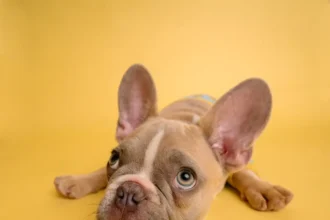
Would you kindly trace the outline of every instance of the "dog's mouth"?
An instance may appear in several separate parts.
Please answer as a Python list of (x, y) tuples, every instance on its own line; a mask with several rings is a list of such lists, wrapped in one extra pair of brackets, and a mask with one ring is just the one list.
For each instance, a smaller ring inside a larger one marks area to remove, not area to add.
[[(145, 219), (153, 220), (169, 220), (176, 219), (170, 214), (171, 210), (170, 206), (167, 201), (163, 194), (158, 193), (150, 195), (151, 194), (142, 194), (139, 190), (131, 191), (135, 193), (125, 193), (125, 183), (123, 188), (121, 186), (116, 189), (116, 192), (107, 191), (105, 196), (99, 206), (97, 217), (97, 220), (147, 220)], [(130, 187), (130, 189), (134, 189), (134, 187), (139, 187), (134, 183)]]
[(127, 207), (119, 208), (115, 203), (115, 202), (110, 206), (104, 210), (100, 209), (97, 216), (97, 220), (147, 220), (145, 219), (152, 220), (167, 220), (176, 219), (171, 217), (170, 217), (166, 211), (161, 207), (158, 205), (154, 204), (150, 204), (150, 203), (146, 201), (138, 205), (136, 209), (131, 207)]

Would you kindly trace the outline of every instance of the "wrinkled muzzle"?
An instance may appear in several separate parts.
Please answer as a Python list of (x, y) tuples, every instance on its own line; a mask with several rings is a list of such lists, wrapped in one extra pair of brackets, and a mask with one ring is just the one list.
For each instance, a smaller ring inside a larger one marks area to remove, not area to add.
[(148, 219), (153, 220), (165, 220), (176, 219), (171, 212), (170, 206), (162, 193), (146, 178), (140, 175), (130, 175), (124, 175), (117, 178), (108, 185), (105, 195), (99, 206), (97, 217), (98, 220), (144, 220)]

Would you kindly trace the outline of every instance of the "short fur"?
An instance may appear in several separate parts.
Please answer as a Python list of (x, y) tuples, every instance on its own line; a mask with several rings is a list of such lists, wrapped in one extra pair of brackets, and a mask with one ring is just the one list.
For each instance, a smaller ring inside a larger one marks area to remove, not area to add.
[[(116, 134), (118, 145), (113, 151), (118, 157), (111, 157), (106, 166), (89, 174), (83, 175), (74, 175), (57, 177), (54, 182), (57, 190), (61, 195), (70, 198), (79, 198), (106, 188), (105, 195), (98, 209), (97, 220), (143, 220), (148, 219), (163, 220), (199, 220), (205, 217), (214, 198), (223, 188), (226, 182), (238, 190), (243, 198), (256, 210), (265, 211), (276, 211), (282, 209), (292, 200), (293, 196), (290, 191), (279, 186), (275, 186), (262, 180), (251, 170), (246, 167), (253, 153), (253, 144), (266, 126), (271, 113), (272, 99), (268, 85), (263, 80), (255, 78), (246, 80), (231, 89), (212, 105), (199, 99), (187, 98), (174, 102), (158, 113), (157, 108), (157, 97), (155, 85), (150, 74), (144, 66), (137, 64), (130, 66), (124, 75), (119, 88), (118, 95), (119, 116)], [(193, 183), (188, 190), (178, 180), (180, 172), (187, 169), (192, 176)]]

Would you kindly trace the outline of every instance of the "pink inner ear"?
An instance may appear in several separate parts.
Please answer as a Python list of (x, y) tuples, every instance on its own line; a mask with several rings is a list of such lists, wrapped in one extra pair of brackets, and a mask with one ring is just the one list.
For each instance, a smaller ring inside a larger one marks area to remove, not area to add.
[(238, 149), (234, 150), (230, 148), (228, 148), (225, 144), (222, 151), (222, 154), (220, 154), (221, 158), (224, 160), (225, 166), (227, 170), (234, 170), (239, 169), (243, 166), (248, 163), (251, 158), (252, 154), (252, 147), (247, 149), (248, 150), (240, 150)]
[(212, 108), (202, 120), (201, 123), (203, 128), (206, 132), (213, 150), (219, 161), (223, 164), (227, 171), (231, 172), (236, 171), (246, 165), (251, 158), (253, 150), (252, 145), (254, 141), (260, 134), (264, 128), (269, 118), (271, 107), (271, 94), (268, 85), (263, 81), (259, 79), (250, 79), (241, 83), (232, 89), (218, 100)]
[(156, 107), (156, 90), (152, 78), (146, 69), (142, 65), (136, 64), (130, 67), (126, 72), (123, 77), (119, 88), (118, 95), (119, 119), (117, 127), (117, 131), (116, 138), (119, 142), (123, 139), (146, 120), (149, 116), (156, 115), (157, 108)]
[(117, 126), (116, 135), (116, 139), (119, 143), (120, 142), (128, 135), (134, 130), (131, 124), (126, 121), (123, 120), (119, 120)]
[(252, 152), (253, 148), (251, 147), (249, 142), (244, 142), (244, 140), (238, 141), (238, 142), (233, 139), (234, 138), (229, 138), (230, 134), (227, 133), (228, 136), (222, 138), (219, 136), (220, 132), (216, 132), (210, 137), (209, 141), (214, 152), (219, 162), (222, 163), (228, 172), (232, 172), (240, 169), (249, 162), (250, 158), (251, 160)]

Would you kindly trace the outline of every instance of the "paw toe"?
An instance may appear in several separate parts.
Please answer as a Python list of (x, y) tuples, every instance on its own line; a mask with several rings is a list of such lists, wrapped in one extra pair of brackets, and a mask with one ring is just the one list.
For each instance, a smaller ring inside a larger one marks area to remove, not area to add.
[(266, 208), (270, 211), (277, 211), (285, 207), (286, 203), (285, 202), (285, 198), (283, 197), (273, 197), (268, 199), (268, 208)]
[(293, 194), (288, 190), (280, 186), (274, 186), (274, 187), (277, 191), (281, 193), (284, 198), (285, 202), (285, 204), (289, 204), (292, 200), (293, 198)]
[(65, 197), (69, 198), (74, 199), (78, 198), (78, 192), (79, 190), (77, 185), (73, 177), (69, 176), (61, 176), (55, 178), (54, 183), (56, 189), (59, 194)]
[(267, 202), (260, 192), (257, 191), (253, 189), (248, 189), (246, 192), (246, 197), (248, 201), (252, 208), (259, 211), (263, 211), (267, 210)]
[(277, 186), (271, 186), (263, 193), (268, 202), (268, 210), (271, 211), (277, 211), (285, 207), (289, 202), (292, 198), (292, 194), (287, 190), (281, 187)]
[(284, 208), (291, 201), (293, 197), (293, 194), (289, 191), (280, 186), (274, 186), (265, 182), (256, 182), (256, 183), (250, 186), (242, 192), (244, 192), (241, 196), (242, 198), (246, 198), (252, 208), (259, 211), (277, 211)]

